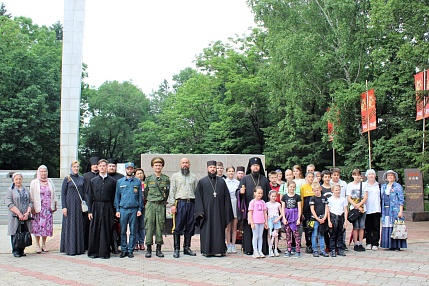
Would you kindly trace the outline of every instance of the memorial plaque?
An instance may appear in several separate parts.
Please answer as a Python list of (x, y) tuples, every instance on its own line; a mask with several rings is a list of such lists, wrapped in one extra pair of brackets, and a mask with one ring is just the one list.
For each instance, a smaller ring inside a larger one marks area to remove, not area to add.
[(405, 169), (404, 172), (405, 190), (405, 194), (406, 208), (407, 212), (424, 212), (424, 200), (423, 175), (420, 169)]

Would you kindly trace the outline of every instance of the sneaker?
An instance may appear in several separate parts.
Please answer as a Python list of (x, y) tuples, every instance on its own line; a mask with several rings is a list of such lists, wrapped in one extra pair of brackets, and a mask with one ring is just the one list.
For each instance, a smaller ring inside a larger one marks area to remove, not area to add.
[(274, 253), (272, 249), (269, 250), (269, 255), (270, 257), (274, 257)]
[(354, 245), (354, 251), (360, 251), (359, 245)]
[(343, 252), (345, 251), (341, 249), (338, 251), (338, 255), (341, 256), (346, 256), (345, 252)]
[(378, 246), (372, 246), (372, 250), (377, 251), (379, 249)]
[(291, 253), (293, 256), (296, 252), (296, 248), (294, 247), (292, 247), (291, 252)]
[(233, 254), (237, 254), (237, 251), (235, 245), (231, 245), (231, 251)]
[(228, 254), (232, 254), (232, 247), (233, 246), (229, 245), (228, 244), (227, 251)]
[(290, 257), (291, 257), (291, 252), (287, 251), (288, 252), (285, 252), (284, 256), (285, 258)]
[(257, 252), (254, 252), (252, 256), (252, 257), (256, 259), (261, 257), (259, 255)]
[(306, 253), (313, 253), (312, 248), (309, 246), (307, 246), (306, 249)]
[(295, 258), (300, 258), (301, 256), (300, 252), (296, 252), (294, 256), (292, 257)]
[(358, 246), (360, 250), (361, 252), (362, 250), (362, 252), (367, 250), (362, 246), (364, 245), (360, 245)]
[(265, 258), (266, 257), (262, 252), (258, 252), (260, 258)]
[(275, 249), (274, 252), (275, 257), (279, 257), (279, 253), (277, 249)]
[(316, 251), (317, 252), (313, 252), (313, 257), (319, 257), (319, 253)]
[(336, 257), (337, 255), (335, 250), (333, 251), (331, 251), (331, 257)]
[(367, 244), (366, 246), (366, 250), (371, 250), (372, 249), (372, 245), (371, 244)]
[(325, 252), (321, 252), (321, 254), (319, 254), (323, 257), (329, 257), (329, 254)]
[(350, 250), (346, 247), (348, 246), (343, 246), (343, 250), (345, 251), (349, 251)]

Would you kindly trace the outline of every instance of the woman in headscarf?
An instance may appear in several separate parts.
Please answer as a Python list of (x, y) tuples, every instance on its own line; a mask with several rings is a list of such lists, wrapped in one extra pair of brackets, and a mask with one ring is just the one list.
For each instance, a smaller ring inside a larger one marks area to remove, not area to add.
[(392, 250), (400, 250), (400, 248), (407, 248), (407, 241), (404, 239), (394, 239), (390, 237), (393, 230), (395, 220), (399, 219), (403, 219), (403, 214), (404, 198), (403, 189), (401, 185), (397, 183), (398, 179), (398, 174), (392, 170), (389, 170), (384, 173), (383, 178), (384, 183), (381, 188), (382, 204), (381, 214), (382, 218), (382, 223), (381, 242), (380, 246), (387, 249)]
[(61, 194), (63, 218), (62, 225), (60, 251), (69, 255), (79, 255), (85, 253), (84, 244), (84, 229), (81, 204), (84, 196), (84, 177), (79, 175), (79, 161), (73, 161), (71, 165), (71, 173), (63, 180)]
[(12, 177), (13, 185), (6, 191), (6, 204), (9, 210), (8, 215), (8, 230), (7, 235), (11, 235), (12, 252), (15, 257), (27, 256), (24, 253), (24, 248), (20, 248), (18, 249), (14, 247), (13, 242), (14, 236), (16, 233), (20, 222), (25, 222), (22, 226), (26, 227), (29, 232), (31, 229), (31, 225), (28, 219), (30, 216), (33, 203), (31, 199), (30, 192), (22, 185), (23, 179), (22, 174), (15, 172)]
[[(33, 212), (35, 213), (33, 222), (32, 223), (32, 234), (34, 234), (36, 241), (36, 253), (47, 252), (46, 243), (47, 237), (53, 235), (53, 214), (56, 210), (57, 200), (55, 193), (55, 188), (52, 180), (48, 178), (48, 168), (44, 165), (40, 165), (37, 171), (37, 178), (32, 181), (30, 185), (30, 191), (34, 206)], [(42, 243), (40, 246), (40, 237), (42, 237)]]

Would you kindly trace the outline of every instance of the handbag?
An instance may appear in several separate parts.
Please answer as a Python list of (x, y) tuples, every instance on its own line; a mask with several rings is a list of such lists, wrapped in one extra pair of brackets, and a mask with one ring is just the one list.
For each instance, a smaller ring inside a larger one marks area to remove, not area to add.
[(404, 220), (402, 220), (396, 219), (394, 223), (393, 229), (391, 234), (391, 238), (394, 239), (407, 239), (407, 228)]
[(32, 238), (30, 233), (25, 226), (25, 230), (22, 229), (22, 225), (26, 224), (25, 223), (24, 221), (19, 221), (19, 223), (17, 231), (13, 237), (13, 245), (15, 249), (21, 249), (32, 245)]
[[(361, 213), (359, 209), (353, 209), (349, 211), (347, 215), (347, 220), (351, 223), (353, 223), (360, 217)], [(363, 196), (362, 183), (362, 179), (360, 182), (360, 194), (359, 203), (362, 200)]]
[(74, 181), (71, 177), (70, 175), (69, 177), (71, 181), (72, 181), (75, 186), (78, 193), (79, 197), (81, 201), (81, 204), (82, 212), (88, 212), (88, 206), (86, 202), (86, 201), (83, 200), (78, 190), (77, 186)]

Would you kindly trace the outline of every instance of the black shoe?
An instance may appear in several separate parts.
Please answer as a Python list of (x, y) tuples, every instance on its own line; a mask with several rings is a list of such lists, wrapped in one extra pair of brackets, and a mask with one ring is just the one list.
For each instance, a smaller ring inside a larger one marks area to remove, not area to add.
[(22, 255), (18, 253), (13, 253), (13, 256), (17, 258), (21, 257)]
[(133, 252), (129, 252), (128, 255), (129, 258), (133, 258), (134, 256)]
[(179, 258), (180, 256), (180, 250), (178, 249), (174, 249), (173, 257), (175, 258)]
[(103, 259), (110, 259), (110, 257), (108, 256), (104, 256), (99, 258)]
[(195, 254), (189, 247), (185, 247), (183, 252), (185, 255), (196, 256), (196, 252)]
[(129, 255), (128, 252), (121, 252), (120, 256), (118, 257), (123, 258)]
[(152, 245), (147, 245), (146, 249), (147, 249), (145, 256), (147, 258), (151, 258), (152, 254), (151, 256), (152, 250)]
[(321, 255), (323, 257), (329, 257), (329, 254), (325, 252), (322, 252)]
[(350, 250), (346, 247), (348, 246), (343, 246), (343, 250), (345, 251), (349, 251)]
[(24, 253), (20, 253), (21, 256), (23, 257), (28, 256)]
[(319, 253), (317, 252), (313, 252), (313, 257), (319, 257)]
[(354, 245), (354, 251), (360, 251), (359, 245)]
[(313, 253), (312, 248), (313, 247), (307, 246), (305, 252), (308, 253)]
[(341, 256), (345, 256), (347, 255), (343, 252), (345, 251), (341, 249), (338, 251), (338, 255)]
[(161, 244), (157, 244), (156, 249), (156, 256), (160, 258), (164, 257), (164, 255), (161, 250)]
[(363, 252), (367, 250), (362, 246), (364, 245), (359, 245), (360, 251)]
[(332, 251), (331, 252), (331, 257), (336, 257), (337, 255), (335, 251), (336, 250)]

